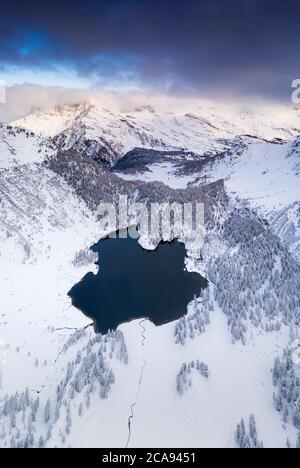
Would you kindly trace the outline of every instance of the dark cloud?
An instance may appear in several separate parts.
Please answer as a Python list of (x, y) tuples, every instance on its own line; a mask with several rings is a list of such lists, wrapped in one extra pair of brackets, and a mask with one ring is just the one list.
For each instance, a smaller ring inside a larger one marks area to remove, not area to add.
[(99, 84), (109, 84), (110, 80), (118, 81), (122, 84), (131, 81), (145, 86), (164, 87), (184, 92), (224, 90), (228, 89), (243, 93), (250, 92), (282, 96), (289, 96), (291, 80), (300, 75), (300, 57), (298, 48), (300, 36), (299, 20), (300, 4), (294, 0), (192, 0), (118, 0), (86, 1), (68, 0), (45, 2), (29, 0), (2, 3), (0, 14), (0, 67), (15, 65), (26, 67), (38, 67), (44, 69), (58, 65), (75, 68), (82, 76), (97, 75)]

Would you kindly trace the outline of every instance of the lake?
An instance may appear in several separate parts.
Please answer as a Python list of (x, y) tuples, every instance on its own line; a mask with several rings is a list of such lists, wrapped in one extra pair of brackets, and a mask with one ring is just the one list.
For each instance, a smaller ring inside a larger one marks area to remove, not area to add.
[(208, 286), (207, 280), (198, 274), (186, 272), (184, 261), (186, 254), (184, 244), (174, 241), (169, 243), (161, 242), (155, 251), (144, 250), (135, 239), (128, 238), (124, 239), (118, 237), (113, 239), (105, 238), (91, 248), (98, 254), (98, 262), (99, 270), (97, 274), (89, 273), (77, 284), (69, 292), (73, 305), (94, 321), (96, 331), (104, 334), (125, 322), (140, 318), (147, 318), (158, 326), (175, 320), (186, 314), (188, 304), (195, 296), (199, 296), (202, 289)]

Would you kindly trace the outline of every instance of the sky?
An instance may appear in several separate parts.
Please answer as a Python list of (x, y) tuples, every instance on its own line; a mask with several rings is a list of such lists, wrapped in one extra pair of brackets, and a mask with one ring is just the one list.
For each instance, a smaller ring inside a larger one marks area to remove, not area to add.
[(83, 89), (114, 89), (118, 90), (151, 89), (180, 95), (257, 95), (273, 99), (289, 99), (291, 92), (291, 82), (300, 76), (300, 2), (293, 0), (116, 0), (81, 1), (75, 0), (53, 0), (49, 2), (16, 0), (12, 2), (2, 2), (0, 12), (0, 78), (8, 85), (31, 83), (38, 85), (68, 87)]

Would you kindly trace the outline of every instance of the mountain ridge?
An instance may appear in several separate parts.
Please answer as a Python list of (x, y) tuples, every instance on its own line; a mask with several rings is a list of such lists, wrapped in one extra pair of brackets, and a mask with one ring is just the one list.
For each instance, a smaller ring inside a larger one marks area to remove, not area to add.
[(56, 106), (49, 110), (38, 110), (17, 121), (13, 122), (12, 125), (26, 128), (44, 137), (51, 137), (61, 150), (76, 150), (110, 166), (128, 152), (137, 147), (166, 151), (191, 151), (199, 156), (206, 154), (210, 155), (227, 150), (232, 147), (234, 139), (238, 136), (246, 139), (250, 137), (268, 140), (289, 140), (300, 134), (300, 113), (291, 108), (284, 107), (285, 111), (282, 117), (278, 113), (274, 116), (268, 108), (263, 115), (258, 109), (258, 114), (226, 109), (226, 113), (222, 109), (206, 107), (198, 108), (196, 113), (179, 112), (175, 113), (157, 111), (153, 108), (145, 107), (128, 112), (110, 111), (90, 102), (80, 104)]

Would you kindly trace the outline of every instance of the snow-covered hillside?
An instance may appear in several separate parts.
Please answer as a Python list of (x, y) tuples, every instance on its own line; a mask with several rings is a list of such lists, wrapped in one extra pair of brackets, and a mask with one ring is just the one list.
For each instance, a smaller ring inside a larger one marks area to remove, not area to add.
[(212, 163), (207, 165), (201, 175), (206, 180), (216, 180), (220, 178), (225, 179), (225, 184), (228, 194), (235, 198), (237, 197), (247, 202), (250, 207), (257, 209), (260, 215), (264, 217), (270, 222), (275, 233), (279, 236), (283, 243), (289, 247), (293, 253), (299, 257), (300, 253), (299, 246), (299, 230), (300, 218), (298, 205), (300, 200), (300, 173), (299, 168), (300, 162), (299, 137), (291, 142), (286, 144), (258, 143), (234, 150), (216, 158)]
[(194, 187), (224, 178), (227, 194), (234, 199), (242, 199), (250, 207), (257, 210), (259, 214), (269, 221), (274, 231), (298, 258), (300, 254), (299, 239), (300, 214), (299, 210), (300, 196), (300, 139), (299, 137), (287, 143), (275, 143), (256, 141), (250, 138), (246, 141), (236, 140), (235, 145), (229, 150), (209, 158), (201, 158), (197, 164), (197, 158), (192, 161), (169, 161), (147, 165), (140, 171), (130, 171), (118, 172), (119, 176), (125, 180), (132, 181), (160, 181), (173, 188), (186, 188), (190, 185)]
[(75, 149), (98, 160), (112, 163), (129, 151), (136, 147), (142, 147), (160, 150), (186, 150), (191, 151), (198, 155), (211, 154), (225, 150), (232, 146), (232, 142), (236, 136), (244, 137), (251, 136), (255, 138), (270, 140), (277, 139), (288, 140), (299, 134), (300, 124), (300, 112), (292, 108), (280, 107), (274, 111), (273, 107), (259, 107), (255, 110), (243, 110), (218, 104), (204, 102), (202, 106), (198, 106), (193, 113), (167, 112), (157, 111), (149, 106), (131, 110), (130, 112), (114, 112), (89, 103), (67, 106), (58, 106), (49, 110), (37, 110), (12, 125), (22, 126), (40, 135), (55, 138), (56, 143), (63, 149)]
[(32, 131), (24, 128), (15, 127), (4, 124), (0, 124), (0, 170), (10, 168), (17, 165), (38, 162), (42, 162), (47, 155), (53, 154), (54, 150), (54, 145), (49, 142), (48, 140), (35, 135)]
[[(287, 207), (280, 211), (278, 215), (273, 219), (272, 224), (273, 229), (282, 241), (289, 249), (300, 262), (300, 202), (296, 202), (288, 205)], [(298, 197), (299, 200), (299, 194)]]
[[(299, 368), (289, 357), (300, 331), (300, 266), (295, 259), (299, 252), (299, 163), (298, 116), (296, 111), (253, 116), (247, 113), (223, 116), (214, 109), (202, 108), (197, 115), (163, 115), (149, 108), (137, 110), (129, 114), (113, 113), (86, 104), (36, 112), (17, 123), (43, 136), (36, 137), (21, 130), (2, 127), (0, 153), (0, 302), (0, 447), (234, 447), (243, 445), (246, 439), (241, 422), (254, 413), (258, 440), (266, 447), (285, 447), (287, 443), (296, 447), (300, 425), (295, 415), (300, 407), (300, 395), (296, 385)], [(105, 336), (96, 335), (88, 319), (72, 306), (67, 293), (88, 271), (95, 271), (94, 257), (87, 249), (102, 236), (93, 210), (101, 200), (113, 200), (122, 191), (136, 201), (195, 200), (201, 196), (207, 207), (205, 246), (187, 253), (186, 265), (189, 270), (201, 272), (209, 281), (209, 288), (187, 306), (187, 315), (178, 321), (157, 328), (146, 319), (127, 323)], [(98, 156), (112, 162), (136, 146), (160, 149), (186, 149), (199, 155), (211, 151), (210, 158), (159, 163), (138, 174), (113, 173), (85, 156)], [(77, 149), (80, 154), (56, 153), (53, 143), (44, 138), (50, 136), (67, 148)], [(256, 138), (292, 140), (283, 144), (257, 141)], [(284, 390), (286, 381), (292, 382), (293, 402)], [(252, 416), (248, 442), (254, 445)], [(44, 164), (45, 156), (53, 156)]]
[(300, 162), (300, 153), (295, 150), (295, 143), (298, 139), (286, 144), (259, 143), (249, 145), (241, 151), (233, 151), (226, 154), (222, 157), (217, 158), (211, 166), (205, 173), (208, 179), (217, 179), (221, 178), (225, 179), (227, 188), (229, 193), (236, 193), (254, 207), (260, 206), (268, 213), (275, 213), (290, 204), (298, 200), (300, 195), (300, 175), (297, 167)]
[[(102, 381), (101, 400), (112, 385), (114, 379), (110, 365), (111, 360), (119, 364), (120, 372), (124, 373), (126, 350), (121, 332), (103, 338), (103, 345), (96, 336), (89, 320), (71, 306), (67, 294), (70, 288), (83, 277), (87, 269), (93, 270), (95, 258), (87, 253), (91, 244), (99, 239), (102, 233), (98, 230), (95, 217), (85, 204), (63, 180), (40, 164), (27, 164), (2, 171), (0, 181), (0, 237), (1, 241), (0, 258), (1, 263), (0, 276), (1, 302), (0, 327), (0, 447), (46, 446), (48, 440), (50, 445), (67, 446), (60, 432), (66, 434), (65, 419), (68, 415), (68, 409), (64, 403), (64, 381), (71, 385), (70, 366), (78, 372), (78, 377), (74, 376), (72, 385), (78, 385), (81, 373), (86, 380), (85, 372), (89, 359), (98, 364), (91, 352), (92, 348), (102, 353), (103, 364), (99, 366), (99, 371), (107, 371), (107, 376)], [(127, 438), (127, 413), (136, 388), (128, 385), (128, 396), (124, 395), (124, 438)], [(57, 388), (61, 384), (62, 399), (57, 401)], [(53, 426), (59, 411), (60, 415), (57, 432)], [(82, 398), (87, 387), (83, 381)]]
[[(184, 344), (178, 343), (174, 336), (175, 323), (156, 328), (148, 322), (136, 321), (119, 327), (122, 334), (103, 337), (95, 336), (91, 327), (84, 329), (90, 322), (69, 305), (67, 290), (93, 266), (88, 261), (80, 266), (74, 262), (77, 253), (99, 237), (95, 220), (87, 207), (62, 180), (43, 167), (27, 167), (5, 173), (2, 181), (3, 193), (11, 193), (14, 201), (7, 199), (1, 208), (1, 220), (7, 220), (0, 228), (3, 236), (1, 244), (1, 291), (5, 291), (1, 306), (1, 335), (6, 343), (6, 359), (2, 366), (2, 383), (1, 446), (74, 446), (99, 447), (176, 446), (180, 447), (235, 446), (234, 432), (238, 421), (255, 412), (260, 437), (266, 446), (284, 446), (287, 435), (294, 442), (296, 435), (292, 428), (282, 429), (281, 418), (274, 410), (272, 400), (272, 382), (269, 372), (274, 360), (288, 343), (286, 328), (271, 334), (257, 336), (257, 331), (251, 332), (246, 347), (239, 343), (233, 345), (225, 318), (212, 296), (209, 324), (205, 333), (188, 332)], [(209, 367), (210, 374), (207, 380), (197, 374), (193, 375), (192, 386), (181, 396), (176, 389), (176, 377), (183, 363), (198, 359), (205, 361)], [(128, 423), (134, 402), (133, 415), (129, 432)], [(212, 247), (214, 255), (222, 252)]]

